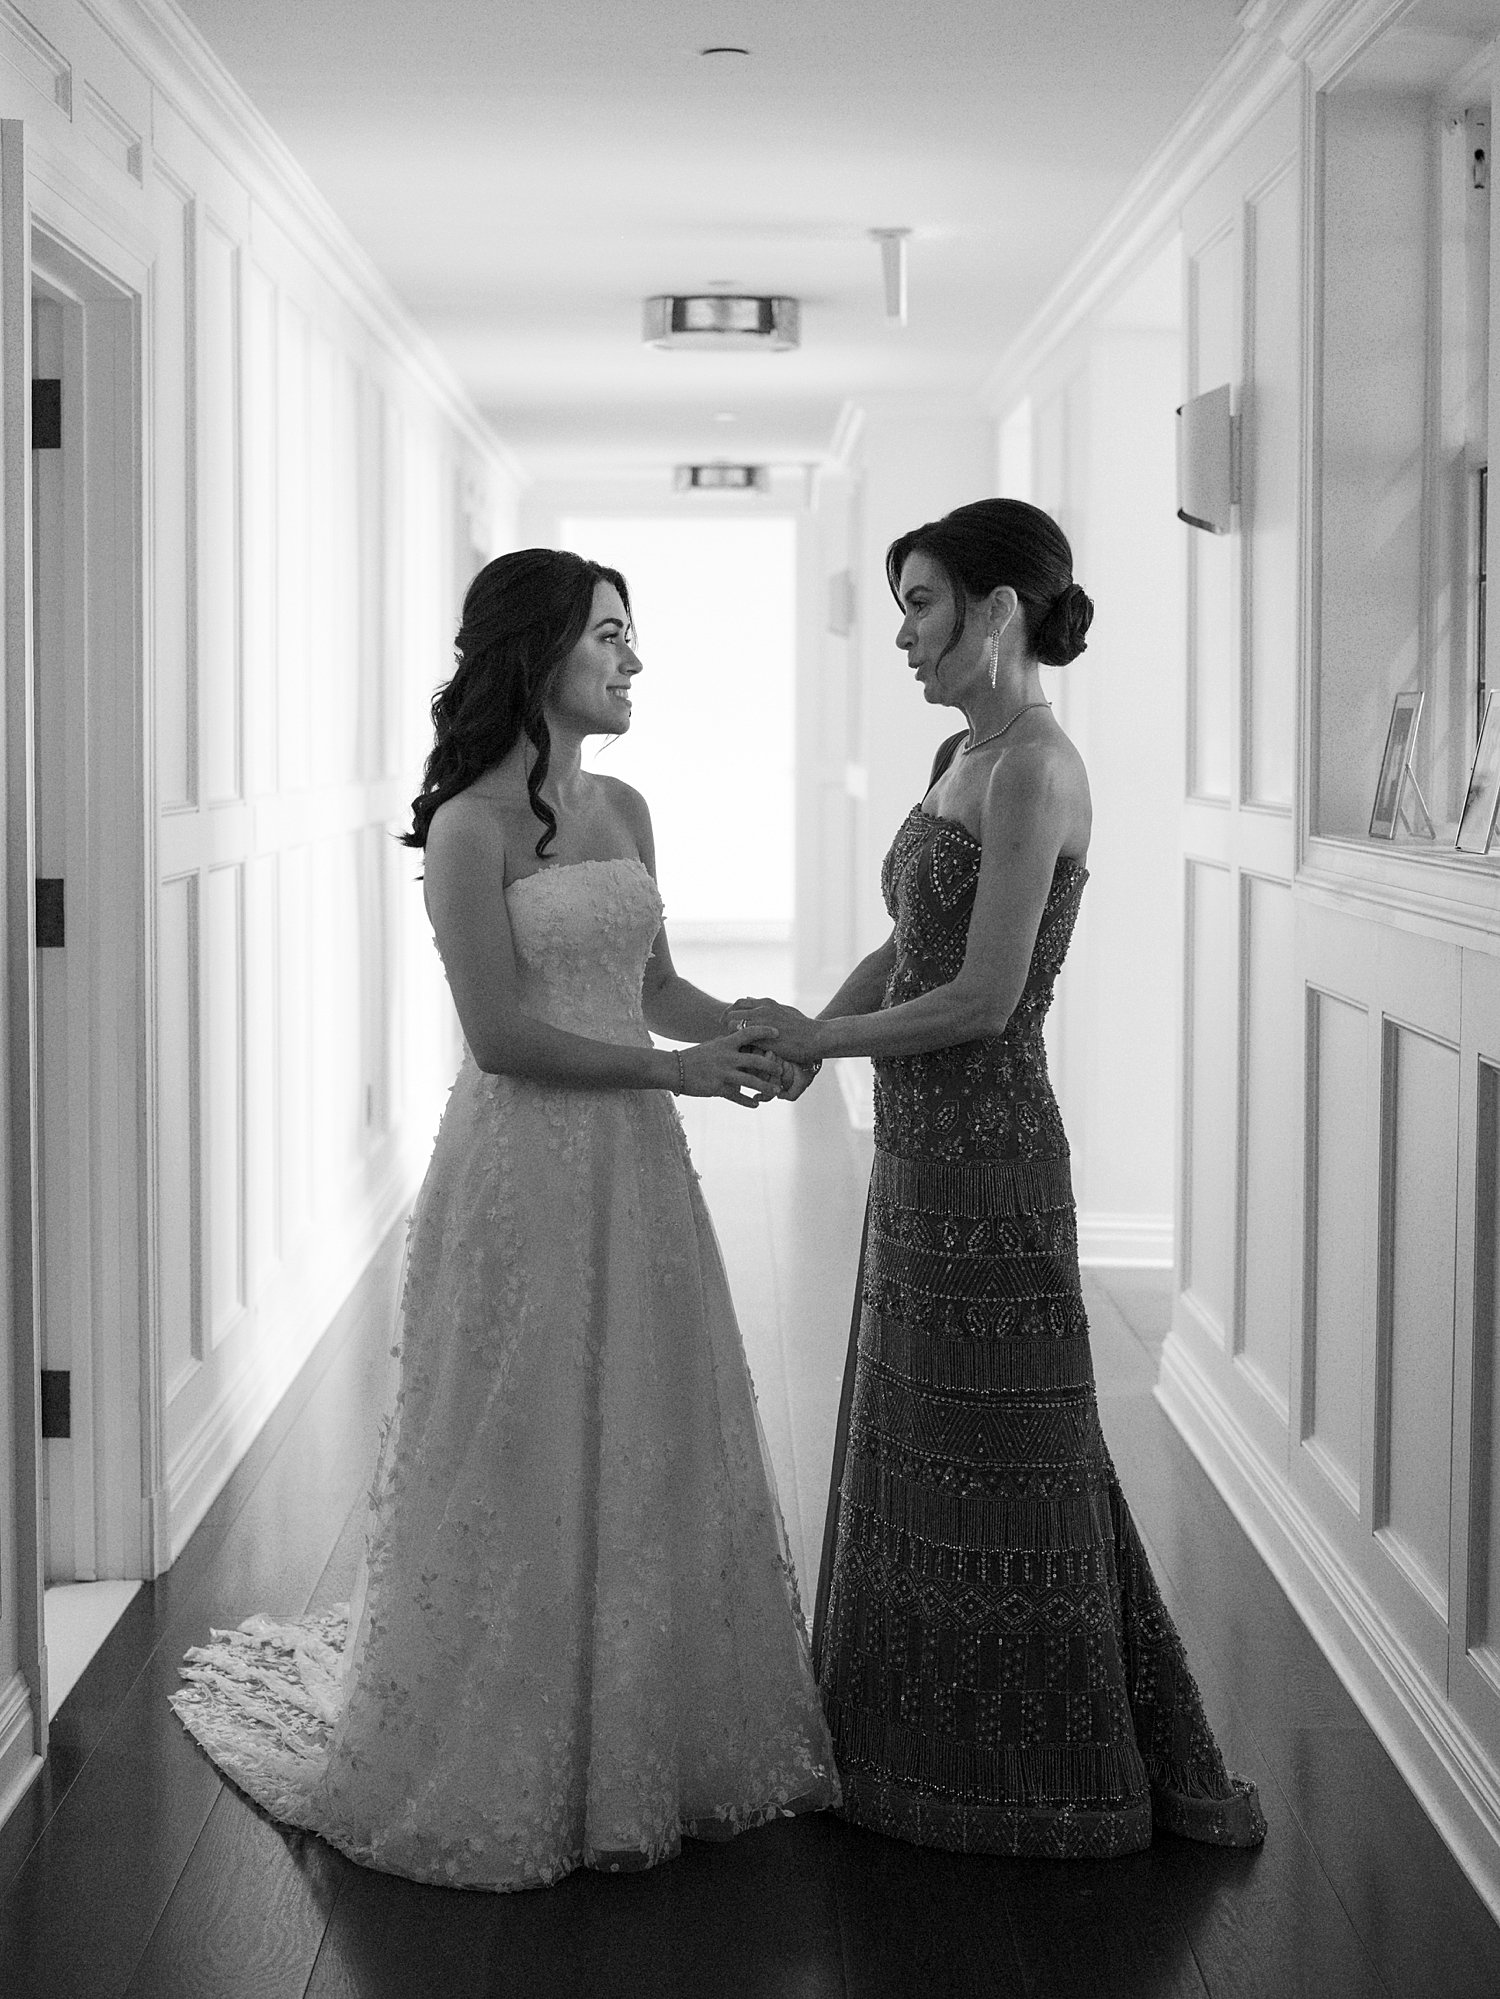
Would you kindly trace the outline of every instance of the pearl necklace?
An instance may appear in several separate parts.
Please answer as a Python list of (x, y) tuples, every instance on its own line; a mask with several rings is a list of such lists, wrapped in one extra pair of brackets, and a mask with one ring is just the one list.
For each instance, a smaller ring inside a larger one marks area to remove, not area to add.
[(1040, 701), (1023, 704), (1002, 728), (978, 740), (971, 740), (961, 746), (961, 754), (967, 754), (1002, 737), (1023, 713), (1036, 708), (1050, 708), (1052, 704), (1044, 699)]

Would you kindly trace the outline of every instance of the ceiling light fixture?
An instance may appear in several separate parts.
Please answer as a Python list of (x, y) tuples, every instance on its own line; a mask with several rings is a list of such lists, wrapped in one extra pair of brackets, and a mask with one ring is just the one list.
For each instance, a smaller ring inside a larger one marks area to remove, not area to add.
[(909, 228), (873, 228), (869, 234), (880, 246), (883, 274), (886, 317), (903, 325), (907, 324), (907, 263), (906, 244), (911, 232)]
[(767, 468), (761, 465), (735, 464), (716, 461), (711, 463), (678, 465), (674, 471), (674, 489), (680, 491), (727, 492), (750, 492), (766, 490), (769, 482)]
[(658, 295), (645, 300), (643, 310), (643, 340), (659, 348), (721, 351), (736, 348), (758, 348), (768, 351), (787, 351), (799, 345), (799, 301), (789, 296), (707, 295)]
[(749, 56), (751, 52), (747, 47), (736, 45), (711, 45), (700, 50), (700, 55), (704, 57), (723, 56)]

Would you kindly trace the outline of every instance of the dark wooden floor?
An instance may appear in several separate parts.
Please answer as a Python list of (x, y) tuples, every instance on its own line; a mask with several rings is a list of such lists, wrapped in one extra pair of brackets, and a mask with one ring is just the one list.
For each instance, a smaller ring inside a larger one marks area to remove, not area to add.
[[(1161, 1278), (1117, 1273), (1088, 1281), (1102, 1408), (1112, 1448), (1232, 1764), (1258, 1780), (1271, 1834), (1259, 1855), (1210, 1850), (1162, 1836), (1146, 1855), (1105, 1864), (1010, 1863), (916, 1851), (822, 1818), (776, 1825), (635, 1877), (576, 1876), (554, 1889), (498, 1898), (426, 1888), (360, 1870), (312, 1839), (279, 1830), (223, 1784), (166, 1707), (181, 1652), (207, 1629), (262, 1607), (292, 1611), (348, 1587), (386, 1362), (394, 1246), (290, 1394), (168, 1577), (144, 1587), (59, 1712), (45, 1774), (0, 1833), (0, 1994), (35, 1999), (229, 1999), (479, 1995), (765, 1995), (765, 1999), (878, 1999), (878, 1995), (1070, 1995), (1212, 1999), (1496, 1998), (1500, 1991), (1500, 1932), (1150, 1394), (1166, 1302)], [(809, 1170), (841, 1175), (836, 1099), (798, 1106), (799, 1215), (826, 1258), (829, 1232), (806, 1202)]]

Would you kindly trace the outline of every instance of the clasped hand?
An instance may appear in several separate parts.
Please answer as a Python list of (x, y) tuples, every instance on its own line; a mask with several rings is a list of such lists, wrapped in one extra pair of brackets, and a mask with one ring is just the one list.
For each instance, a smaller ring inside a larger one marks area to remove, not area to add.
[(726, 1035), (681, 1051), (682, 1086), (690, 1095), (718, 1095), (749, 1109), (771, 1100), (796, 1101), (818, 1073), (819, 1059), (811, 1050), (812, 1023), (796, 1009), (785, 1007), (768, 998), (745, 998), (725, 1010)]
[(783, 1101), (795, 1101), (808, 1087), (818, 1072), (821, 1063), (816, 1049), (815, 1023), (800, 1011), (766, 996), (738, 998), (728, 1009), (728, 1018), (733, 1026), (775, 1028), (774, 1054), (786, 1072), (775, 1094)]

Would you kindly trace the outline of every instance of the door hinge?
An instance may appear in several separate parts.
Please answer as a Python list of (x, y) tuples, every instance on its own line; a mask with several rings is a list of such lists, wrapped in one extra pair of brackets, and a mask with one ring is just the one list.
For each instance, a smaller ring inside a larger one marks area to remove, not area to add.
[(37, 878), (35, 884), (35, 927), (37, 948), (63, 948), (65, 944), (64, 880), (60, 878)]
[(32, 380), (32, 450), (62, 449), (62, 407), (61, 394), (62, 384), (60, 378), (37, 378)]
[(42, 1369), (41, 1374), (41, 1435), (44, 1440), (69, 1438), (71, 1434), (71, 1371)]

